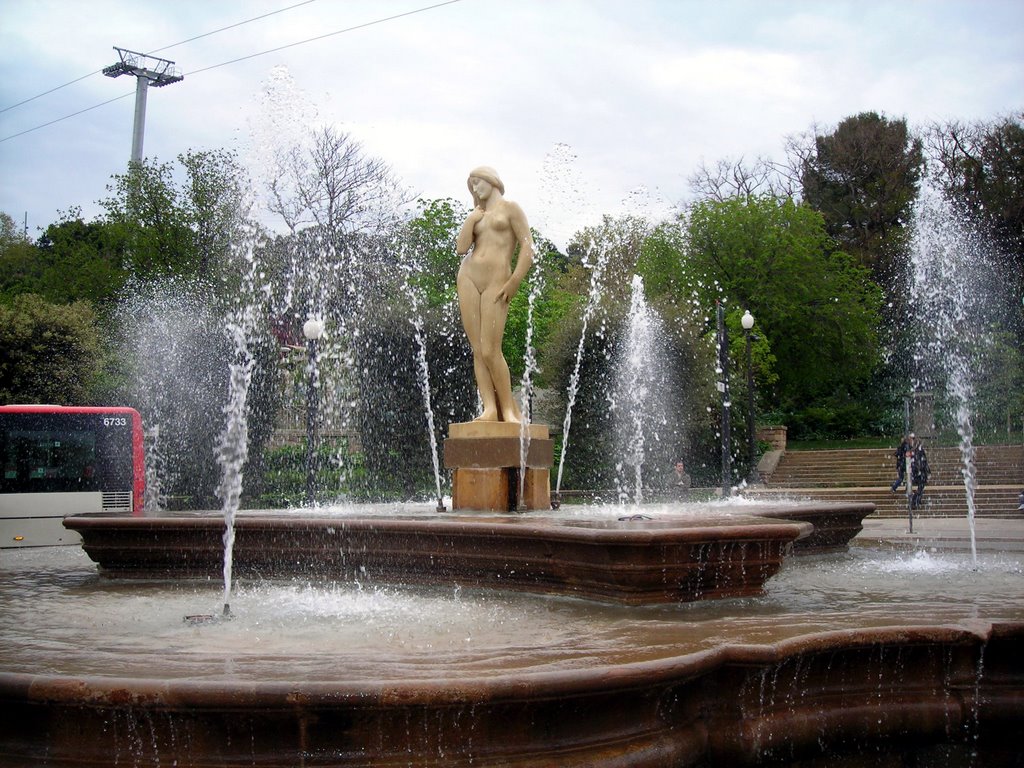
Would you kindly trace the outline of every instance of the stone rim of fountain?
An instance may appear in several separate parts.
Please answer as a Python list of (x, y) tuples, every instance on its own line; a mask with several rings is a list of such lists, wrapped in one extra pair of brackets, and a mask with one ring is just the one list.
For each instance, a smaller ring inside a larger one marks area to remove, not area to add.
[[(761, 645), (729, 644), (677, 657), (565, 671), (426, 681), (223, 682), (0, 673), (0, 700), (22, 707), (0, 726), (0, 744), (13, 757), (37, 743), (47, 743), (51, 766), (75, 765), (84, 757), (107, 754), (110, 724), (144, 723), (134, 747), (138, 759), (164, 748), (188, 754), (195, 765), (223, 764), (225, 744), (250, 744), (263, 765), (284, 765), (300, 756), (309, 764), (377, 765), (383, 760), (414, 759), (418, 765), (525, 765), (540, 758), (557, 759), (564, 765), (620, 765), (627, 755), (631, 766), (718, 764), (757, 765), (769, 760), (802, 758), (853, 744), (900, 742), (978, 743), (979, 733), (1010, 745), (1024, 678), (1013, 652), (1024, 639), (1024, 622), (967, 621), (952, 625), (826, 631)], [(473, 738), (467, 741), (460, 725), (472, 712)]]
[[(761, 510), (776, 515), (720, 516), (711, 521), (667, 513), (654, 519), (555, 517), (464, 513), (410, 515), (334, 516), (314, 512), (300, 516), (268, 512), (242, 514), (235, 520), (234, 567), (240, 578), (308, 577), (402, 584), (444, 584), (556, 594), (637, 605), (760, 595), (767, 580), (777, 572), (796, 541), (811, 536), (815, 527), (808, 521), (785, 518), (787, 510), (797, 517), (808, 506), (778, 505)], [(72, 516), (64, 524), (82, 536), (84, 549), (106, 576), (122, 578), (209, 578), (219, 573), (223, 556), (223, 520), (217, 515), (186, 514), (151, 517)], [(863, 518), (874, 506), (861, 504), (856, 513)]]

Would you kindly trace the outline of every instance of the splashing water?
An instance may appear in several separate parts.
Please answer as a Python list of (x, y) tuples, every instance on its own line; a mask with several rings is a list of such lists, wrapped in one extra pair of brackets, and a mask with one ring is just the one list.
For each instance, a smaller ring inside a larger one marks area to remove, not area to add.
[(525, 487), (527, 460), (530, 444), (530, 434), (529, 427), (532, 422), (532, 404), (534, 392), (533, 376), (539, 369), (533, 344), (534, 318), (535, 304), (544, 287), (544, 280), (542, 260), (542, 254), (536, 253), (531, 273), (531, 283), (527, 301), (527, 314), (523, 373), (521, 379), (521, 407), (522, 419), (520, 423), (520, 448), (519, 497), (521, 508), (525, 494)]
[(413, 269), (423, 269), (413, 256), (412, 264), (405, 274), (404, 289), (410, 301), (410, 314), (409, 321), (413, 328), (416, 351), (417, 377), (423, 400), (430, 448), (439, 510), (443, 509), (440, 465), (437, 444), (430, 387), (429, 368), (425, 337), (423, 331), (423, 318), (420, 309), (420, 293), (411, 279)]
[(989, 246), (984, 235), (932, 190), (924, 189), (921, 195), (915, 215), (912, 258), (913, 272), (911, 295), (918, 314), (922, 335), (918, 342), (917, 361), (921, 369), (921, 380), (944, 379), (947, 393), (953, 404), (953, 414), (960, 439), (961, 462), (971, 540), (972, 560), (977, 561), (975, 533), (975, 451), (973, 443), (974, 430), (971, 411), (975, 396), (975, 379), (979, 357), (990, 342), (987, 313), (989, 298), (985, 287), (994, 275), (988, 275), (983, 255)]
[(167, 457), (160, 439), (160, 424), (155, 424), (145, 429), (144, 436), (146, 448), (144, 456), (145, 462), (144, 466), (146, 481), (146, 488), (144, 500), (144, 509), (148, 511), (165, 510), (168, 506), (168, 498), (162, 481), (167, 475)]
[(228, 354), (227, 340), (223, 338), (223, 320), (213, 307), (208, 285), (172, 278), (145, 284), (132, 284), (118, 310), (123, 358), (135, 362), (126, 396), (139, 407), (146, 430), (146, 509), (166, 509), (172, 497), (212, 491), (216, 481), (211, 472), (212, 456), (220, 424), (209, 416), (222, 406), (226, 389), (226, 372), (223, 363)]
[[(531, 220), (540, 231), (563, 252), (579, 230), (600, 220), (601, 216), (591, 201), (595, 185), (590, 181), (585, 181), (579, 167), (577, 154), (569, 144), (556, 142), (544, 157), (540, 178), (540, 204), (537, 211), (531, 213)], [(571, 206), (566, 206), (566, 201), (573, 201)]]
[(248, 456), (248, 431), (247, 402), (255, 361), (250, 347), (257, 319), (261, 314), (261, 298), (270, 295), (267, 289), (256, 291), (257, 270), (253, 252), (249, 248), (244, 255), (247, 265), (238, 302), (229, 315), (225, 324), (225, 332), (232, 344), (232, 358), (229, 367), (229, 393), (227, 402), (224, 406), (225, 424), (217, 442), (216, 455), (221, 471), (221, 480), (217, 490), (225, 522), (223, 575), (224, 579), (224, 615), (229, 615), (229, 609), (232, 581), (232, 563), (235, 532), (234, 519), (239, 507), (243, 480), (243, 467)]
[[(417, 313), (411, 321), (414, 328), (414, 335), (417, 347), (417, 364), (418, 376), (424, 403), (425, 414), (437, 496), (440, 505), (442, 497), (439, 460), (429, 381), (429, 369), (426, 350), (426, 345), (423, 333), (423, 320)], [(415, 306), (413, 312), (417, 311)]]
[(577, 348), (574, 365), (568, 388), (566, 410), (563, 423), (563, 437), (555, 489), (556, 498), (560, 490), (565, 459), (568, 451), (573, 406), (579, 389), (581, 365), (589, 321), (600, 301), (603, 291), (603, 277), (612, 249), (604, 248), (598, 252), (591, 276), (587, 302), (583, 312), (581, 333)]
[[(648, 433), (659, 420), (663, 421), (655, 397), (661, 331), (659, 317), (650, 309), (645, 297), (643, 279), (635, 274), (631, 284), (631, 301), (627, 322), (625, 339), (619, 362), (613, 409), (618, 411), (619, 431), (618, 441), (621, 459), (616, 465), (619, 503), (627, 502), (631, 494), (634, 505), (643, 504), (643, 466), (645, 462), (645, 440)], [(631, 479), (627, 468), (632, 467)], [(631, 484), (632, 494), (628, 491)]]

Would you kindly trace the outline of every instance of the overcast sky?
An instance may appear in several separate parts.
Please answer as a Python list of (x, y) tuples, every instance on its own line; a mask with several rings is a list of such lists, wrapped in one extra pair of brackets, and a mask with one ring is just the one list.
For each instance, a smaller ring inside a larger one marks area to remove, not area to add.
[(333, 124), (389, 163), (408, 188), (426, 198), (454, 197), (468, 204), (466, 172), (483, 163), (499, 169), (509, 198), (521, 203), (532, 225), (559, 243), (603, 213), (658, 212), (688, 197), (688, 178), (702, 161), (763, 155), (782, 160), (785, 137), (870, 109), (918, 126), (934, 120), (985, 120), (1024, 108), (1024, 3), (1019, 0), (788, 0), (460, 0), (430, 8), (438, 0), (116, 0), (0, 0), (0, 207), (35, 237), (64, 210), (79, 205), (88, 220), (96, 215), (112, 174), (124, 172), (131, 150), (135, 79), (103, 77), (98, 71), (119, 59), (113, 45), (173, 59), (186, 79), (148, 93), (145, 156), (169, 162), (188, 149), (232, 148), (258, 176), (260, 147), (314, 125)]

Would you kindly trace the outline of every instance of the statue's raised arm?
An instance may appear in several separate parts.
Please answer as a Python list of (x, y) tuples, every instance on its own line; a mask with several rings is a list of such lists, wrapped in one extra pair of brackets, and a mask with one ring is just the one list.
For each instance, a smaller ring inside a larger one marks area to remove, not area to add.
[[(457, 238), (457, 254), (464, 256), (457, 277), (457, 287), (462, 321), (473, 352), (475, 378), (483, 405), (483, 412), (476, 420), (521, 422), (521, 412), (513, 396), (509, 369), (502, 352), (502, 341), (510, 303), (533, 263), (533, 243), (525, 214), (517, 204), (504, 198), (504, 186), (494, 169), (482, 166), (470, 172), (467, 184), (474, 200), (474, 208), (465, 221)], [(518, 246), (520, 252), (513, 272), (512, 261)]]

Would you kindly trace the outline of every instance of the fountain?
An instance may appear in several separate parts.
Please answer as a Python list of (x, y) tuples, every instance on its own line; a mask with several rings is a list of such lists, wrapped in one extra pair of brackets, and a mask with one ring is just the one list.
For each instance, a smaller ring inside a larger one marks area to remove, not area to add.
[[(83, 549), (16, 550), (0, 561), (0, 763), (6, 765), (381, 766), (703, 766), (1012, 765), (1024, 691), (1024, 600), (1020, 559), (988, 556), (978, 569), (958, 556), (901, 555), (847, 548), (871, 504), (645, 504), (642, 515), (623, 515), (620, 505), (491, 512), (461, 507), (442, 513), (425, 504), (323, 506), (304, 510), (233, 510), (231, 621), (181, 621), (218, 597), (227, 548), (224, 518), (204, 513), (159, 513), (136, 517), (77, 516), (65, 523), (83, 536)], [(786, 557), (814, 536), (839, 553), (824, 557)], [(519, 424), (508, 424), (515, 449), (501, 443), (502, 466), (519, 466)], [(526, 465), (551, 464), (531, 438)]]
[(924, 381), (935, 387), (935, 379), (945, 379), (945, 387), (953, 406), (953, 417), (960, 440), (961, 461), (972, 553), (976, 557), (974, 496), (976, 488), (974, 434), (972, 409), (975, 398), (975, 384), (985, 348), (992, 343), (991, 293), (1002, 285), (1002, 278), (982, 255), (991, 245), (984, 233), (965, 216), (956, 214), (949, 202), (942, 199), (937, 191), (925, 187), (917, 203), (913, 232), (911, 296), (917, 327), (921, 330), (915, 357), (923, 370), (918, 373), (918, 387)]
[(630, 500), (637, 506), (643, 503), (643, 480), (642, 469), (645, 462), (645, 441), (649, 435), (657, 435), (657, 424), (665, 422), (657, 412), (661, 403), (655, 392), (672, 392), (671, 385), (656, 387), (656, 369), (661, 358), (659, 351), (663, 346), (658, 319), (646, 304), (642, 277), (634, 275), (631, 285), (631, 302), (627, 316), (625, 342), (612, 407), (618, 413), (619, 451), (620, 460), (617, 464), (617, 490), (620, 504)]

